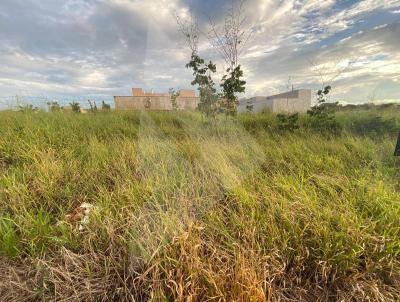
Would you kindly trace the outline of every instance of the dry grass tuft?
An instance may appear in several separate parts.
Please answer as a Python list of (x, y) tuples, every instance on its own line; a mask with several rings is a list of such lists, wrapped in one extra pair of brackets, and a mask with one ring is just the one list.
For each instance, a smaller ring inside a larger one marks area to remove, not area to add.
[[(215, 126), (203, 123), (197, 114), (144, 112), (77, 115), (62, 113), (39, 113), (3, 112), (0, 119), (0, 259), (0, 301), (296, 301), (398, 301), (400, 297), (400, 222), (399, 161), (392, 157), (394, 138), (382, 128), (379, 137), (370, 133), (363, 135), (357, 132), (368, 118), (360, 119), (356, 132), (345, 118), (355, 118), (351, 113), (340, 113), (345, 132), (340, 136), (328, 138), (303, 128), (295, 133), (275, 132), (274, 116), (243, 116), (236, 120), (218, 120)], [(77, 227), (82, 218), (81, 212), (73, 222), (74, 210), (82, 204), (94, 205), (87, 213), (88, 222), (81, 231)], [(400, 120), (393, 119), (392, 124), (400, 125)]]

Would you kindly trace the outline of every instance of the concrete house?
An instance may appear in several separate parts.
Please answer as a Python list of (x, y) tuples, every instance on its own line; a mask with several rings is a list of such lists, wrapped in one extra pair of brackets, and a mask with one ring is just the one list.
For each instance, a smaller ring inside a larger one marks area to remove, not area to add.
[(311, 106), (311, 89), (299, 89), (271, 96), (266, 97), (262, 96), (257, 96), (252, 98), (246, 99), (240, 101), (238, 107), (238, 112), (247, 112), (247, 105), (252, 105), (253, 107), (252, 112), (256, 113), (261, 112), (264, 110), (268, 110), (275, 113), (301, 113), (306, 112)]
[[(114, 96), (115, 108), (117, 110), (133, 110), (137, 109), (164, 110), (172, 110), (173, 108), (171, 100), (171, 93), (160, 93), (146, 92), (141, 88), (132, 88), (132, 96)], [(176, 100), (177, 105), (178, 109), (183, 110), (194, 110), (197, 108), (199, 101), (199, 97), (196, 96), (194, 90), (180, 90), (179, 95)]]

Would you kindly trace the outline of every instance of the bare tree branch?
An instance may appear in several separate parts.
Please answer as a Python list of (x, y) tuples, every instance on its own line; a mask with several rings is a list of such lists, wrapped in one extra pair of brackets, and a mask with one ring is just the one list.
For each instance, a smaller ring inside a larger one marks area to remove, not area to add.
[(200, 34), (198, 23), (197, 19), (191, 14), (188, 20), (183, 19), (179, 16), (177, 14), (175, 15), (176, 21), (179, 27), (179, 31), (181, 32), (185, 39), (185, 41), (190, 50), (191, 50), (192, 54), (197, 54)]
[[(330, 85), (331, 87), (332, 82), (342, 74), (346, 72), (354, 63), (354, 61), (349, 61), (347, 65), (336, 72), (332, 72), (332, 69), (327, 68), (324, 66), (322, 66), (315, 61), (308, 59), (309, 64), (312, 66), (314, 73), (315, 71), (320, 79), (321, 87), (322, 90), (325, 86)], [(338, 66), (340, 61), (343, 61), (340, 59), (336, 61), (334, 65)]]
[(243, 15), (243, 7), (246, 0), (241, 0), (238, 6), (235, 6), (234, 1), (232, 0), (231, 8), (229, 9), (222, 28), (219, 28), (214, 20), (209, 16), (210, 29), (211, 28), (207, 36), (212, 46), (216, 48), (229, 68), (233, 69), (238, 66), (239, 58), (243, 51), (246, 44), (251, 36), (251, 29), (244, 30), (245, 24), (247, 20)]

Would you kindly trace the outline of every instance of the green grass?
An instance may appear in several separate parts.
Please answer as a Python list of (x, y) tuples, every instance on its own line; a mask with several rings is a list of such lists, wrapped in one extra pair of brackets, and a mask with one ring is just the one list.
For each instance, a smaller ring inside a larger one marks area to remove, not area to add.
[[(320, 301), (394, 301), (400, 297), (400, 161), (393, 156), (396, 134), (400, 127), (400, 112), (391, 110), (350, 110), (337, 113), (344, 130), (340, 136), (329, 136), (307, 129), (307, 117), (301, 116), (299, 130), (292, 133), (278, 130), (276, 117), (272, 115), (242, 115), (233, 120), (221, 118), (215, 125), (204, 123), (200, 115), (193, 113), (138, 112), (93, 114), (0, 112), (0, 281), (0, 301), (64, 300), (85, 301), (206, 301), (291, 301), (295, 300)], [(67, 218), (83, 201), (94, 205), (87, 228), (80, 233), (77, 223), (70, 223)]]

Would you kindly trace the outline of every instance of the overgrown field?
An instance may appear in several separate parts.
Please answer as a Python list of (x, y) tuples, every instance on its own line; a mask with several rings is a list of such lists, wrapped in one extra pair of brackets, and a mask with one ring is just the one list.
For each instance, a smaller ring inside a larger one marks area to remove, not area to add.
[[(280, 130), (274, 115), (244, 115), (234, 119), (222, 118), (215, 123), (205, 123), (197, 113), (115, 112), (93, 114), (0, 112), (0, 301), (300, 301), (395, 301), (400, 299), (400, 159), (393, 157), (396, 135), (400, 128), (400, 111), (344, 111), (337, 114), (343, 129), (342, 135), (333, 136), (308, 130), (306, 117), (301, 117), (301, 128), (292, 132)], [(82, 231), (78, 229), (81, 221), (70, 219), (83, 202), (93, 206)]]

